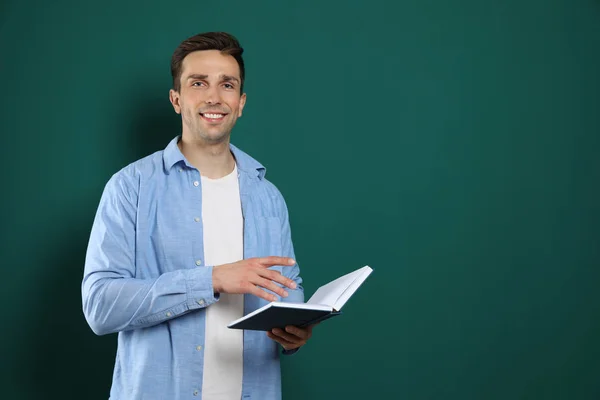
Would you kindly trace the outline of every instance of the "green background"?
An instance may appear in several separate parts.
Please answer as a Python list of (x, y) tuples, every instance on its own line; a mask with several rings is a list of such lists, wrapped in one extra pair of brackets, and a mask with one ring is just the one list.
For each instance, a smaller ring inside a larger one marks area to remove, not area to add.
[(124, 165), (162, 148), (180, 131), (180, 121), (168, 102), (170, 55), (182, 39), (203, 31), (222, 30), (236, 34), (246, 51), (248, 104), (244, 115), (234, 130), (232, 142), (262, 162), (288, 202), (296, 251), (309, 297), (322, 283), (368, 263), (376, 271), (346, 306), (344, 315), (319, 326), (303, 351), (283, 361), (284, 399), (600, 399), (600, 0), (533, 0), (275, 1), (102, 1), (12, 1), (0, 3), (0, 110), (2, 193), (0, 376), (3, 399), (104, 399), (108, 398), (117, 336), (96, 337), (87, 326), (81, 310), (80, 284), (88, 235), (101, 192), (109, 177)]

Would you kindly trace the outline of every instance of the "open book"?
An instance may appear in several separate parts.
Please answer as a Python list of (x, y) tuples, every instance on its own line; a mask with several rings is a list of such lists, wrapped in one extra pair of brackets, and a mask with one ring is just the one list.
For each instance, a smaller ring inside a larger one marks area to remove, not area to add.
[(363, 283), (373, 270), (368, 265), (353, 272), (343, 276), (319, 288), (306, 303), (278, 302), (272, 302), (237, 320), (230, 323), (227, 328), (235, 329), (256, 330), (268, 331), (275, 328), (284, 328), (288, 325), (299, 326), (307, 326), (332, 317), (341, 314), (341, 309), (348, 300)]

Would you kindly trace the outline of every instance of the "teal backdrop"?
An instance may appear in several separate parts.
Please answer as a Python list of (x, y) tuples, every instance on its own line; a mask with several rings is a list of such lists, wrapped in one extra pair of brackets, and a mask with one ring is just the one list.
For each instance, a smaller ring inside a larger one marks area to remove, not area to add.
[(180, 131), (180, 121), (168, 101), (170, 55), (182, 39), (203, 31), (228, 30), (242, 41), (247, 65), (247, 107), (233, 133), (232, 142), (262, 162), (288, 202), (296, 250), (308, 297), (324, 282), (367, 264), (375, 268), (372, 276), (345, 307), (343, 316), (318, 326), (310, 343), (299, 354), (282, 360), (284, 399), (600, 399), (600, 0), (503, 0), (237, 1), (144, 1), (6, 0), (0, 4), (0, 111), (2, 190), (0, 377), (1, 399), (108, 399), (117, 336), (96, 337), (86, 324), (81, 309), (80, 283), (89, 231), (103, 187), (112, 174), (134, 160), (161, 149)]

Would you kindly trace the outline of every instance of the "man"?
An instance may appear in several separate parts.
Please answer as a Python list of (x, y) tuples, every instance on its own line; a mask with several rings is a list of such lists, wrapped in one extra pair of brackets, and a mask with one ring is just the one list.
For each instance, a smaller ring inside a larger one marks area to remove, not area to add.
[(115, 399), (281, 399), (281, 383), (278, 344), (284, 354), (293, 353), (311, 337), (312, 328), (288, 327), (270, 332), (233, 330), (226, 327), (228, 323), (274, 300), (303, 302), (304, 296), (291, 238), (287, 206), (281, 194), (274, 185), (265, 179), (265, 167), (230, 143), (230, 134), (247, 101), (243, 88), (245, 76), (242, 49), (234, 37), (226, 33), (212, 32), (192, 37), (181, 43), (172, 56), (171, 67), (173, 82), (170, 99), (175, 111), (182, 116), (182, 134), (171, 141), (165, 149), (133, 163), (115, 174), (106, 184), (93, 225), (86, 258), (82, 290), (84, 314), (93, 331), (99, 335), (118, 332), (118, 344), (111, 395)]

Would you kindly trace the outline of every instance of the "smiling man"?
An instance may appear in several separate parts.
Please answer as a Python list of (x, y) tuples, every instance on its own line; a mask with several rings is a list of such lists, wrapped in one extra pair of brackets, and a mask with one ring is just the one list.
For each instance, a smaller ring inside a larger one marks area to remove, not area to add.
[(272, 301), (303, 301), (304, 297), (292, 242), (287, 206), (280, 192), (265, 177), (265, 167), (230, 143), (231, 131), (245, 107), (243, 50), (234, 36), (221, 32), (211, 32), (194, 36), (182, 42), (171, 57), (173, 87), (168, 94), (173, 107), (182, 119), (182, 133), (171, 141), (165, 149), (135, 162), (113, 175), (103, 192), (93, 225), (86, 258), (82, 285), (83, 311), (92, 330), (99, 335), (118, 332), (118, 347), (110, 396), (114, 399), (281, 399), (281, 383), (278, 345), (284, 354), (292, 354), (312, 336), (312, 328), (288, 327), (270, 332), (233, 330), (226, 328), (228, 323)]

